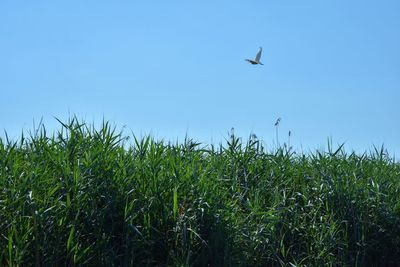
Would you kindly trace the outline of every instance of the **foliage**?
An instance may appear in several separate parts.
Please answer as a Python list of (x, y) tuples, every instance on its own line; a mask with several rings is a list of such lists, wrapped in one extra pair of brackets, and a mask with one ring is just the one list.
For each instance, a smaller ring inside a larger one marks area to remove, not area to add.
[(317, 151), (309, 155), (297, 154), (285, 145), (269, 153), (254, 135), (244, 143), (232, 133), (225, 145), (205, 146), (187, 138), (182, 144), (157, 141), (150, 137), (127, 139), (106, 121), (99, 129), (74, 119), (62, 124), (60, 132), (48, 137), (44, 125), (28, 137), (23, 136), (16, 142), (0, 138), (0, 265), (25, 266), (82, 266), (323, 266), (371, 266), (394, 265), (400, 261), (400, 165), (388, 156), (383, 148), (368, 154), (346, 153), (341, 145), (335, 152), (330, 145), (327, 152)]

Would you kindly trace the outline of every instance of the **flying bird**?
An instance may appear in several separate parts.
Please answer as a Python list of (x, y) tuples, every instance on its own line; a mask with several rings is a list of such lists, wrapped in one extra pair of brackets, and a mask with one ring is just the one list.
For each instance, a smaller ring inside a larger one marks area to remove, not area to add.
[(260, 64), (258, 65), (263, 65), (260, 61), (261, 56), (262, 52), (262, 47), (260, 47), (258, 52), (254, 60), (251, 59), (247, 59), (245, 60), (254, 65)]

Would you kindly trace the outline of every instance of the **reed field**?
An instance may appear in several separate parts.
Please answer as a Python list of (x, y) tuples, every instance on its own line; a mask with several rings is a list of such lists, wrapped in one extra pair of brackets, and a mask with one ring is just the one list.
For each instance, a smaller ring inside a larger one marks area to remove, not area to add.
[(120, 132), (108, 122), (96, 127), (73, 118), (66, 122), (61, 122), (58, 132), (48, 133), (43, 125), (37, 130), (12, 141), (6, 137), (0, 138), (0, 266), (400, 266), (400, 163), (395, 159), (390, 157), (384, 148), (375, 148), (365, 153), (346, 152), (343, 146), (335, 147), (329, 145), (327, 151), (300, 153), (284, 145), (274, 149), (266, 148), (263, 142), (252, 136), (245, 140), (232, 134), (220, 145), (200, 144), (189, 138), (175, 143), (155, 139), (150, 136), (140, 138)]

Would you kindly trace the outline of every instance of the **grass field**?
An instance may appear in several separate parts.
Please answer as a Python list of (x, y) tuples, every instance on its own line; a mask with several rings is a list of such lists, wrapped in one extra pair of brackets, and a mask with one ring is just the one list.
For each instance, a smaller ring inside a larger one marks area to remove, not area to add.
[(26, 266), (310, 266), (395, 266), (400, 263), (400, 164), (387, 155), (383, 148), (364, 154), (348, 153), (341, 147), (305, 154), (296, 153), (285, 146), (269, 151), (254, 136), (245, 141), (233, 135), (227, 138), (226, 144), (214, 146), (197, 143), (188, 138), (181, 143), (170, 143), (147, 137), (137, 139), (132, 135), (129, 139), (105, 122), (98, 128), (73, 119), (60, 125), (60, 130), (54, 134), (48, 134), (44, 127), (28, 136), (22, 136), (15, 142), (0, 138), (0, 265)]

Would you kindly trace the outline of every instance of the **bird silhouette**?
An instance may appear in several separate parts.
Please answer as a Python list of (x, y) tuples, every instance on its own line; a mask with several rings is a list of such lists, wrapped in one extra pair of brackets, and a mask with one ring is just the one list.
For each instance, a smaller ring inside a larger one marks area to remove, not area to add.
[(254, 65), (263, 65), (260, 61), (261, 56), (262, 52), (262, 47), (260, 47), (258, 52), (254, 60), (250, 59), (245, 59), (245, 60)]

